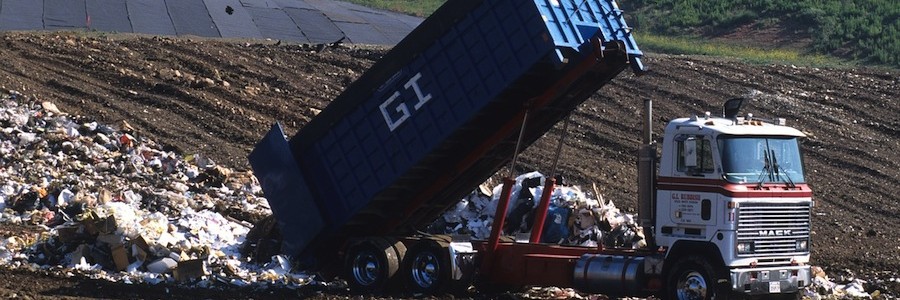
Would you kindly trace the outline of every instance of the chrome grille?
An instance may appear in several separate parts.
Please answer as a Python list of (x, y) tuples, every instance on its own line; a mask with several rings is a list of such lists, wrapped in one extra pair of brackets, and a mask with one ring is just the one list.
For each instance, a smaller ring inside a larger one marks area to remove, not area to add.
[[(810, 213), (811, 207), (809, 201), (799, 203), (740, 203), (738, 210), (738, 223), (737, 238), (738, 242), (752, 241), (754, 245), (754, 250), (752, 254), (742, 254), (737, 256), (746, 257), (759, 257), (779, 255), (795, 255), (809, 253), (808, 249), (810, 233)], [(807, 251), (797, 251), (796, 246), (798, 241), (807, 241)]]

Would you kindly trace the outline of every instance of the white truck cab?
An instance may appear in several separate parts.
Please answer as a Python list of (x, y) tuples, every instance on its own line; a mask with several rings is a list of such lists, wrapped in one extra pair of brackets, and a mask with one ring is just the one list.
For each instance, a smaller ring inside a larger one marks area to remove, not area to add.
[[(678, 294), (702, 294), (728, 278), (733, 292), (752, 295), (793, 293), (810, 283), (809, 258), (812, 193), (806, 182), (798, 139), (806, 136), (801, 131), (784, 125), (784, 119), (772, 121), (753, 119), (751, 114), (746, 117), (712, 117), (708, 113), (704, 116), (677, 119), (669, 122), (665, 129), (656, 183), (654, 237), (656, 245), (668, 249), (666, 261), (676, 261), (679, 256), (702, 257), (716, 275), (694, 276), (688, 271), (672, 270), (670, 280), (676, 280)], [(694, 266), (702, 273), (705, 266)], [(711, 278), (720, 278), (715, 282), (706, 282)]]

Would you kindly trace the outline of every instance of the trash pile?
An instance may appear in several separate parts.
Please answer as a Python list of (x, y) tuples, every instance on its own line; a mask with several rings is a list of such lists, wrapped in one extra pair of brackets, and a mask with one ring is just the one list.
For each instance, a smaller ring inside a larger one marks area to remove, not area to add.
[[(637, 225), (635, 215), (623, 213), (611, 201), (604, 203), (603, 199), (591, 199), (576, 186), (557, 185), (551, 195), (549, 207), (541, 242), (571, 245), (594, 246), (602, 245), (611, 248), (638, 248), (645, 245), (642, 228)], [(474, 239), (487, 239), (490, 233), (502, 185), (489, 189), (483, 185), (458, 203), (455, 207), (444, 214), (432, 227), (432, 233), (470, 234)], [(510, 198), (510, 204), (506, 213), (507, 219), (504, 230), (504, 234), (518, 237), (530, 232), (533, 225), (533, 214), (543, 192), (545, 176), (538, 172), (533, 172), (517, 176)], [(595, 188), (595, 194), (600, 194)]]
[[(0, 265), (13, 268), (46, 269), (65, 267), (70, 274), (81, 273), (91, 277), (131, 283), (185, 282), (205, 286), (221, 283), (241, 286), (253, 284), (279, 284), (291, 287), (311, 283), (311, 276), (293, 272), (285, 257), (275, 257), (270, 261), (253, 261), (240, 255), (239, 248), (251, 226), (252, 217), (272, 214), (254, 176), (248, 172), (237, 172), (221, 166), (201, 155), (182, 156), (139, 135), (131, 125), (123, 121), (115, 127), (97, 123), (85, 117), (66, 115), (50, 102), (39, 103), (14, 91), (0, 91), (0, 212), (0, 223), (35, 226), (44, 230), (36, 234), (10, 237), (0, 241)], [(224, 216), (221, 212), (234, 212), (245, 220)]]

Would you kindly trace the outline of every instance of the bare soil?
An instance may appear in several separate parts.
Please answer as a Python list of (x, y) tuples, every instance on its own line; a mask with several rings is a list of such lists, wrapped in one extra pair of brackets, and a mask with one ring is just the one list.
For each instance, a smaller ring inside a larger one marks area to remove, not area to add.
[[(898, 70), (858, 68), (840, 69), (751, 64), (715, 58), (648, 54), (645, 62), (653, 71), (641, 77), (623, 73), (573, 113), (570, 131), (561, 155), (561, 171), (570, 183), (587, 187), (596, 182), (606, 199), (634, 211), (636, 194), (635, 151), (639, 143), (640, 109), (644, 99), (654, 100), (654, 130), (661, 133), (667, 119), (717, 111), (726, 98), (753, 96), (745, 110), (759, 116), (785, 117), (789, 124), (810, 135), (802, 144), (806, 157), (805, 163), (816, 202), (813, 219), (813, 260), (830, 274), (852, 275), (869, 279), (869, 288), (900, 296), (900, 283), (882, 280), (897, 276), (900, 269), (900, 204), (900, 83)], [(86, 116), (107, 124), (131, 125), (139, 136), (150, 138), (184, 154), (203, 153), (231, 168), (247, 169), (246, 155), (274, 121), (281, 121), (289, 134), (296, 132), (386, 51), (378, 48), (329, 48), (317, 53), (312, 46), (250, 42), (53, 33), (9, 33), (0, 36), (0, 86), (56, 103), (63, 112)], [(277, 289), (261, 291), (219, 287), (205, 289), (163, 285), (139, 286), (94, 280), (51, 270), (33, 271), (0, 270), (0, 297), (25, 299), (226, 298), (280, 298), (317, 295), (342, 296), (341, 292), (318, 293), (321, 288), (300, 291)], [(558, 126), (526, 151), (519, 169), (545, 171), (550, 168), (562, 126)], [(22, 229), (5, 227), (0, 232), (5, 237)]]

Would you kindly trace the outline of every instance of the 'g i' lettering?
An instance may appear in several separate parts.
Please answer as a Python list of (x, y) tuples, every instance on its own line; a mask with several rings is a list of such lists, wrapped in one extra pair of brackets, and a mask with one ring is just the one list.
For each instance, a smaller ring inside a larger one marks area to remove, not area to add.
[[(407, 105), (401, 101), (398, 103), (394, 103), (401, 95), (400, 91), (395, 91), (389, 98), (379, 105), (382, 114), (390, 130), (393, 131), (409, 118), (411, 114), (419, 109), (432, 98), (431, 94), (424, 94), (417, 82), (422, 76), (421, 73), (417, 73), (404, 84), (405, 91), (412, 89), (419, 101), (413, 106), (414, 111), (411, 111)], [(392, 117), (392, 112), (389, 112), (389, 108), (394, 112)]]

